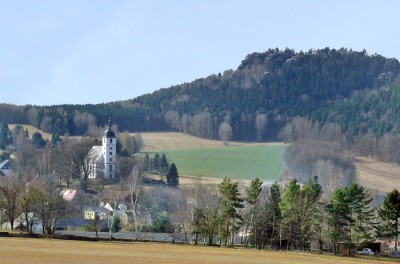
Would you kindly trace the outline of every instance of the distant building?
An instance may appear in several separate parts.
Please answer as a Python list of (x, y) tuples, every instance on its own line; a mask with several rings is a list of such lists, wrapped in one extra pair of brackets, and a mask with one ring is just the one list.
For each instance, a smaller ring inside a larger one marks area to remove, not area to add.
[(111, 128), (110, 123), (107, 131), (106, 129), (102, 138), (102, 146), (93, 146), (89, 152), (89, 159), (90, 173), (88, 177), (90, 179), (95, 179), (102, 178), (110, 180), (115, 180), (117, 175), (116, 154), (116, 139), (115, 132)]
[(4, 161), (0, 163), (0, 169), (1, 173), (5, 175), (6, 176), (12, 175), (11, 174), (11, 172), (10, 163), (8, 159), (4, 160)]
[(65, 189), (61, 191), (60, 195), (63, 199), (63, 200), (68, 202), (73, 200), (77, 192), (77, 190), (67, 189)]

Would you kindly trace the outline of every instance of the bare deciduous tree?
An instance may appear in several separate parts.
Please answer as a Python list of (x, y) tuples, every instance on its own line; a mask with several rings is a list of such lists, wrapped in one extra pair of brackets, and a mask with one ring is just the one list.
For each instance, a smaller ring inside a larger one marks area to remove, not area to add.
[(138, 238), (138, 233), (140, 232), (142, 225), (141, 226), (138, 220), (139, 219), (138, 214), (138, 205), (139, 199), (141, 195), (143, 176), (143, 175), (138, 164), (135, 164), (133, 167), (131, 172), (129, 176), (126, 181), (126, 186), (129, 192), (129, 196), (130, 200), (134, 223), (134, 229), (136, 234), (136, 238)]
[(64, 164), (63, 168), (64, 170), (63, 174), (69, 175), (73, 178), (82, 180), (82, 185), (83, 189), (87, 189), (87, 181), (90, 175), (94, 172), (94, 168), (92, 165), (95, 153), (92, 151), (90, 151), (93, 144), (93, 141), (89, 138), (84, 138), (77, 142), (70, 142), (65, 145), (64, 154), (63, 153)]
[(164, 116), (164, 118), (170, 127), (174, 129), (179, 131), (181, 126), (180, 125), (180, 116), (178, 112), (174, 111), (167, 111)]
[(188, 191), (181, 190), (176, 192), (171, 198), (173, 203), (171, 204), (173, 213), (171, 215), (172, 219), (176, 224), (177, 230), (181, 235), (181, 240), (185, 242), (185, 243), (189, 243), (189, 235), (191, 232), (192, 228), (193, 214), (194, 206), (189, 198)]
[(212, 138), (213, 134), (213, 130), (212, 125), (213, 125), (212, 118), (211, 114), (206, 110), (193, 116), (190, 128), (190, 133), (196, 136), (208, 138)]
[(222, 143), (226, 146), (228, 145), (228, 141), (232, 138), (233, 134), (232, 129), (229, 123), (228, 123), (224, 121), (219, 127), (219, 138), (224, 142)]
[(19, 201), (20, 196), (22, 191), (24, 187), (23, 182), (20, 178), (14, 175), (10, 177), (1, 177), (0, 182), (0, 207), (5, 209), (5, 213), (10, 223), (12, 231), (14, 228), (14, 223), (16, 219), (20, 214)]
[(90, 125), (91, 126), (96, 125), (97, 123), (96, 117), (92, 114), (91, 113), (75, 111), (74, 114), (73, 120), (75, 127), (78, 132), (78, 133), (82, 134), (86, 133)]
[(43, 233), (53, 234), (55, 230), (57, 222), (63, 217), (71, 212), (71, 208), (67, 204), (67, 202), (63, 200), (58, 189), (56, 189), (49, 179), (41, 179), (40, 183), (36, 183), (35, 185), (37, 189), (37, 208), (38, 216), (42, 222), (42, 228)]
[(201, 231), (205, 237), (206, 242), (209, 246), (214, 244), (215, 235), (217, 234), (218, 226), (217, 227), (218, 219), (218, 210), (219, 206), (218, 191), (218, 186), (210, 185), (206, 185), (200, 184), (189, 190), (188, 193), (190, 194), (188, 198), (188, 202), (192, 203), (194, 207), (194, 210), (198, 210), (203, 218), (203, 221), (200, 222), (201, 226), (196, 227), (194, 226), (191, 228)]
[(121, 145), (122, 150), (129, 156), (130, 156), (135, 153), (137, 148), (136, 144), (135, 139), (131, 134), (125, 131), (125, 132), (118, 134), (117, 137)]
[(258, 114), (255, 119), (255, 123), (257, 134), (257, 140), (260, 141), (262, 140), (262, 137), (264, 132), (267, 125), (267, 114)]

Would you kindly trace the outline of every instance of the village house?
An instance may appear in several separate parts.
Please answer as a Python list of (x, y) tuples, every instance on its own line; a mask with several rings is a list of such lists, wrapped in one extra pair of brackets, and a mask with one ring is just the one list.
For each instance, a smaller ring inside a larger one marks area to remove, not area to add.
[(4, 160), (4, 161), (0, 163), (0, 171), (3, 175), (8, 176), (12, 173), (11, 172), (10, 163), (8, 159)]

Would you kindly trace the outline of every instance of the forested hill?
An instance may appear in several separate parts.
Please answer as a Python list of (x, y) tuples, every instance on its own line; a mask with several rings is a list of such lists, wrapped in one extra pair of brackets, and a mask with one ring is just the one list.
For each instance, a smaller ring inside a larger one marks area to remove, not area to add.
[[(368, 118), (374, 117), (387, 123), (386, 127), (375, 124), (374, 133), (382, 133), (396, 126), (397, 119), (389, 118), (397, 112), (384, 112), (375, 108), (377, 104), (372, 103), (366, 107), (362, 102), (379, 95), (380, 106), (386, 105), (385, 100), (392, 99), (385, 94), (399, 86), (393, 82), (400, 74), (400, 63), (395, 59), (388, 59), (379, 55), (368, 55), (366, 51), (358, 52), (346, 49), (337, 50), (326, 48), (321, 50), (313, 50), (297, 53), (289, 49), (282, 50), (272, 49), (262, 53), (254, 53), (247, 56), (235, 71), (229, 70), (187, 83), (175, 86), (125, 101), (94, 105), (64, 105), (44, 107), (28, 106), (0, 105), (0, 122), (31, 124), (48, 132), (60, 134), (85, 134), (90, 126), (106, 124), (109, 117), (117, 124), (120, 130), (138, 131), (171, 130), (180, 131), (207, 138), (218, 138), (220, 133), (232, 133), (235, 140), (272, 140), (276, 138), (281, 128), (297, 116), (311, 117), (323, 121), (335, 121), (353, 133), (368, 132)], [(352, 110), (353, 102), (357, 104), (358, 110)], [(365, 121), (360, 120), (360, 116), (364, 115)]]

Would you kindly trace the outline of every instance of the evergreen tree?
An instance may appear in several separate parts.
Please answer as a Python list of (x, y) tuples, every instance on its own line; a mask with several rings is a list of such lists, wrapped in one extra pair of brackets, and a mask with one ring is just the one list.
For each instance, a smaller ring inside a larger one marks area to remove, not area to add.
[(298, 247), (303, 250), (311, 248), (310, 247), (311, 240), (317, 236), (318, 231), (322, 228), (321, 224), (322, 220), (322, 207), (319, 201), (321, 197), (322, 191), (322, 186), (318, 182), (318, 177), (315, 176), (314, 179), (310, 180), (309, 183), (301, 188), (300, 195), (296, 204), (296, 212), (298, 215), (299, 232), (299, 236)]
[(246, 215), (245, 216), (244, 222), (245, 226), (245, 232), (246, 238), (244, 242), (245, 246), (247, 246), (247, 235), (249, 231), (249, 228), (253, 230), (255, 226), (254, 219), (254, 215), (257, 203), (258, 203), (262, 189), (262, 182), (259, 178), (255, 178), (257, 179), (252, 180), (250, 186), (251, 187), (246, 188), (246, 195), (245, 200), (249, 205), (248, 211)]
[(288, 240), (288, 246), (304, 250), (310, 247), (311, 239), (316, 235), (318, 228), (319, 230), (322, 215), (319, 202), (322, 192), (322, 187), (318, 182), (318, 178), (316, 177), (307, 184), (302, 187), (301, 188), (296, 179), (290, 181), (284, 193), (283, 199), (280, 205), (282, 212), (281, 232), (285, 235)]
[(179, 185), (179, 176), (178, 171), (174, 163), (172, 163), (169, 168), (169, 170), (166, 177), (167, 181), (167, 183), (169, 186), (176, 187)]
[(150, 168), (150, 159), (148, 154), (146, 152), (143, 162), (143, 172), (148, 172)]
[(111, 228), (113, 233), (115, 233), (119, 231), (120, 229), (120, 225), (121, 221), (119, 217), (117, 216), (116, 216), (113, 222), (112, 221), (112, 225)]
[(370, 205), (372, 199), (367, 191), (361, 186), (355, 183), (342, 189), (335, 189), (333, 193), (331, 202), (325, 207), (328, 214), (329, 235), (333, 243), (335, 255), (337, 251), (337, 243), (341, 241), (347, 241), (349, 250), (354, 247), (356, 242), (358, 242), (362, 239), (371, 239), (375, 215), (374, 209)]
[(36, 132), (32, 134), (32, 144), (39, 148), (44, 148), (46, 145), (46, 140), (44, 140), (41, 133), (40, 132)]
[(279, 185), (275, 182), (270, 188), (270, 196), (265, 206), (265, 209), (267, 217), (266, 225), (265, 227), (265, 231), (269, 240), (271, 247), (275, 244), (276, 246), (280, 235), (280, 227), (282, 216), (281, 210), (279, 205), (281, 202), (281, 190)]
[(327, 216), (327, 222), (329, 227), (328, 232), (329, 237), (332, 242), (333, 248), (334, 253), (337, 254), (338, 246), (339, 241), (348, 241), (348, 233), (346, 230), (348, 223), (353, 220), (350, 217), (349, 198), (344, 190), (345, 189), (335, 189), (332, 194), (332, 198), (330, 203), (326, 206)]
[(292, 179), (288, 184), (285, 189), (282, 200), (280, 204), (280, 208), (282, 213), (281, 230), (281, 234), (285, 234), (287, 241), (287, 249), (292, 246), (294, 246), (295, 240), (297, 239), (298, 231), (298, 221), (296, 213), (296, 205), (295, 201), (300, 191), (300, 187), (296, 179)]
[(122, 145), (120, 141), (117, 139), (116, 144), (116, 151), (118, 155), (123, 156), (124, 156), (125, 153), (122, 153), (123, 151)]
[(192, 231), (195, 236), (194, 240), (195, 244), (196, 246), (197, 244), (199, 235), (203, 234), (204, 235), (206, 234), (207, 230), (207, 223), (206, 218), (201, 208), (195, 208), (193, 214), (192, 227), (193, 225), (193, 231)]
[(154, 156), (153, 161), (152, 168), (156, 174), (157, 173), (160, 171), (160, 157), (159, 153), (156, 153)]
[(52, 146), (56, 146), (58, 142), (61, 142), (62, 141), (61, 137), (57, 134), (52, 134), (51, 142)]
[(234, 239), (234, 235), (240, 226), (242, 222), (242, 218), (239, 213), (239, 209), (243, 208), (243, 201), (240, 197), (240, 194), (238, 190), (238, 182), (232, 183), (231, 180), (225, 177), (219, 186), (219, 190), (220, 198), (219, 202), (220, 204), (220, 237), (225, 240), (225, 246), (229, 245), (233, 247)]
[(346, 188), (347, 193), (350, 203), (349, 203), (352, 221), (349, 224), (349, 233), (350, 243), (360, 242), (360, 240), (371, 240), (375, 216), (375, 211), (370, 204), (372, 199), (369, 193), (361, 186), (355, 183)]
[(168, 172), (169, 164), (165, 154), (164, 153), (161, 155), (160, 162), (160, 170), (161, 174), (165, 175)]
[(379, 215), (382, 220), (382, 224), (378, 228), (378, 233), (382, 236), (391, 237), (389, 238), (394, 238), (395, 244), (395, 251), (397, 251), (398, 243), (398, 239), (400, 232), (399, 227), (400, 227), (399, 223), (400, 215), (400, 193), (396, 188), (394, 190), (388, 193), (385, 198), (382, 208), (378, 210)]
[(12, 144), (12, 140), (10, 131), (7, 124), (1, 122), (0, 125), (0, 149), (5, 149), (7, 145)]
[(281, 188), (276, 182), (270, 186), (269, 192), (266, 196), (263, 204), (259, 203), (255, 206), (254, 213), (253, 227), (251, 230), (250, 237), (250, 241), (255, 244), (258, 249), (264, 248), (266, 245), (270, 248), (280, 248), (280, 239), (281, 235), (280, 231), (281, 225), (281, 219), (282, 219), (280, 206), (281, 200)]

